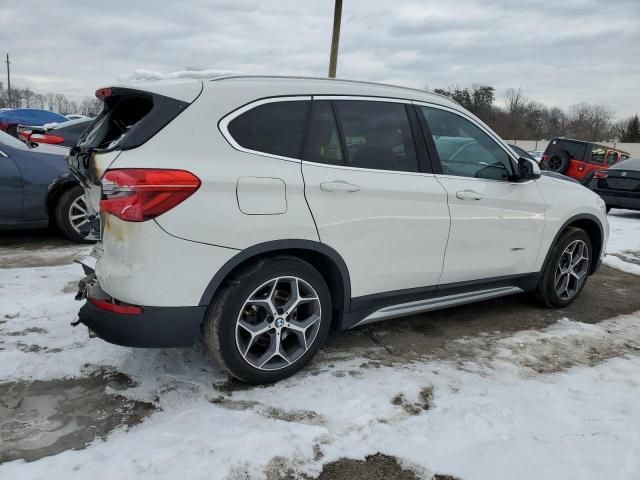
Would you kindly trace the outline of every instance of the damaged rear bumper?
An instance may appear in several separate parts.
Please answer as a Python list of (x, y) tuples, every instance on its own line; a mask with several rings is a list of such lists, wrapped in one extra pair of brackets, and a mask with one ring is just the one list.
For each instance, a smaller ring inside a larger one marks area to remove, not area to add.
[(85, 304), (81, 307), (76, 324), (81, 323), (89, 328), (91, 336), (96, 336), (108, 342), (122, 346), (150, 348), (185, 347), (191, 346), (200, 335), (207, 308), (206, 306), (181, 307), (156, 307), (132, 305), (119, 302), (108, 295), (100, 288), (90, 262), (80, 261), (88, 275), (80, 281), (76, 300), (85, 300)]
[(141, 307), (141, 313), (133, 314), (125, 314), (110, 312), (99, 307), (88, 299), (79, 311), (79, 321), (85, 325), (97, 336), (108, 342), (118, 345), (133, 347), (186, 347), (191, 346), (200, 334), (206, 311), (206, 307), (197, 306), (193, 307)]

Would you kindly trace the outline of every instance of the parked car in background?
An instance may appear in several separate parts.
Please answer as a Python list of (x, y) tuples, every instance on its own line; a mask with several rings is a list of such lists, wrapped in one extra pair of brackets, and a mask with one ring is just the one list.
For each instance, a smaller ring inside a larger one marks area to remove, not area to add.
[(512, 149), (521, 156), (528, 158), (535, 161), (539, 164), (541, 160), (542, 156), (542, 152), (536, 151), (531, 152), (526, 150), (520, 146), (515, 144), (508, 144)]
[(98, 90), (105, 108), (67, 158), (85, 188), (92, 208), (100, 208), (103, 229), (94, 267), (80, 285), (79, 298), (86, 298), (78, 317), (96, 335), (115, 344), (143, 347), (189, 346), (204, 332), (204, 342), (224, 370), (249, 383), (273, 382), (291, 375), (308, 363), (324, 342), (332, 325), (341, 329), (525, 291), (533, 292), (546, 307), (564, 307), (573, 302), (601, 261), (608, 236), (608, 226), (603, 199), (581, 185), (541, 176), (537, 163), (518, 156), (487, 126), (449, 98), (417, 90), (363, 82), (305, 78), (237, 76), (207, 80), (188, 79), (131, 83)]
[(18, 137), (25, 141), (41, 144), (53, 144), (70, 148), (75, 145), (83, 133), (92, 122), (92, 118), (81, 118), (60, 123), (48, 124), (41, 126), (18, 126)]
[(636, 210), (640, 210), (640, 158), (631, 158), (618, 163), (605, 170), (600, 170), (595, 173), (591, 182), (590, 188), (604, 199), (608, 211), (612, 208), (620, 208)]
[(531, 153), (525, 150), (521, 147), (515, 144), (508, 144), (511, 149), (521, 157), (527, 158), (531, 160), (535, 161), (539, 163), (531, 154)]
[(543, 158), (544, 151), (539, 150), (535, 150), (534, 151), (530, 151), (528, 152), (539, 164), (542, 160), (542, 156)]
[(39, 109), (21, 108), (23, 109), (13, 109), (0, 112), (0, 130), (7, 132), (10, 135), (17, 137), (19, 125), (25, 125), (40, 126), (48, 123), (59, 122), (64, 122), (68, 120), (66, 117), (47, 110)]
[(550, 142), (545, 151), (541, 162), (548, 170), (564, 174), (578, 180), (584, 184), (588, 184), (596, 171), (606, 169), (613, 165), (630, 157), (629, 153), (621, 150), (590, 142), (561, 138), (554, 138)]
[(67, 149), (46, 145), (30, 148), (26, 144), (4, 132), (0, 132), (0, 229), (43, 228), (53, 224), (70, 239), (79, 242), (90, 241), (93, 237), (90, 227), (92, 219), (88, 216), (84, 192), (75, 178), (71, 175), (65, 159)]

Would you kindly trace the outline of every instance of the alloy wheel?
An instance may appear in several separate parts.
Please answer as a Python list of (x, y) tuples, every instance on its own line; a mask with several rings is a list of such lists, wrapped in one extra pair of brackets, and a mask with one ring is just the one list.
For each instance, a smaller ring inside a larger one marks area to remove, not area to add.
[(244, 360), (252, 366), (261, 370), (279, 370), (293, 364), (307, 352), (316, 339), (321, 323), (321, 304), (318, 294), (309, 283), (300, 278), (292, 276), (272, 278), (254, 290), (244, 302), (236, 321), (236, 345)]
[(581, 240), (574, 240), (565, 249), (561, 255), (556, 268), (554, 285), (556, 293), (560, 299), (565, 300), (573, 298), (579, 291), (586, 280), (589, 266), (589, 250), (585, 242)]
[(82, 235), (81, 227), (89, 222), (89, 217), (85, 194), (83, 194), (75, 199), (71, 204), (69, 208), (68, 213), (69, 222), (73, 229), (77, 232)]

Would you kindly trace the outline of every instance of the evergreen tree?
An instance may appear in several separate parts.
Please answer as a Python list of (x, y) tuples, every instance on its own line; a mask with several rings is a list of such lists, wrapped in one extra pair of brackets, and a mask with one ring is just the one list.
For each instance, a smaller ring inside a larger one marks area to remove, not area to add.
[(625, 133), (622, 139), (623, 142), (632, 143), (640, 143), (640, 120), (637, 114), (629, 120)]

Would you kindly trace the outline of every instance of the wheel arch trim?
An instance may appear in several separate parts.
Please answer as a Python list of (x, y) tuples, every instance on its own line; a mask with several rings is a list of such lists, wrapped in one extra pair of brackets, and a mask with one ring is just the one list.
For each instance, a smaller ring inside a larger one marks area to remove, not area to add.
[(351, 284), (349, 272), (346, 264), (338, 252), (329, 246), (316, 241), (301, 239), (293, 239), (289, 240), (275, 240), (254, 245), (241, 251), (226, 262), (215, 274), (207, 286), (199, 302), (199, 306), (209, 306), (215, 294), (232, 271), (242, 264), (261, 255), (283, 253), (294, 250), (311, 252), (322, 255), (330, 260), (337, 269), (341, 278), (343, 294), (343, 305), (338, 305), (343, 312), (349, 312), (351, 299)]
[(56, 202), (65, 191), (81, 184), (69, 173), (61, 176), (57, 178), (49, 185), (48, 190), (45, 196), (45, 208), (50, 220), (54, 218), (52, 214), (56, 206)]
[[(593, 223), (598, 227), (600, 235), (600, 249), (596, 255), (594, 255), (594, 260), (592, 263), (589, 274), (593, 273), (598, 269), (602, 250), (606, 247), (604, 244), (604, 229), (600, 220), (595, 215), (587, 213), (575, 215), (567, 219), (557, 231), (547, 250), (542, 267), (543, 268), (547, 263), (553, 247), (557, 242), (560, 236), (571, 225), (577, 222), (586, 220)], [(590, 232), (586, 232), (588, 236)]]

